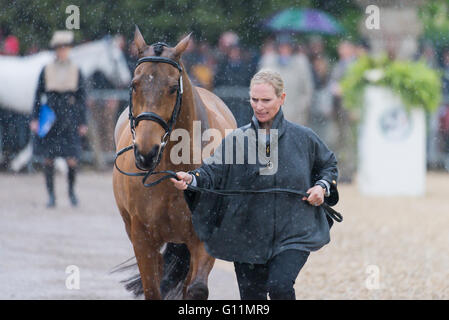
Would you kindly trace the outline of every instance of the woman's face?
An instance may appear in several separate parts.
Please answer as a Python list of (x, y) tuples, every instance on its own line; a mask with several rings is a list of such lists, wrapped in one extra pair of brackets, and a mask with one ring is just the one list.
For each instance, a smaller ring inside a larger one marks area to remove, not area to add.
[(64, 61), (68, 59), (69, 57), (70, 51), (70, 47), (68, 46), (61, 46), (56, 48), (56, 55), (58, 59), (59, 60)]
[(260, 123), (265, 123), (273, 120), (275, 116), (278, 112), (285, 99), (285, 92), (279, 97), (276, 95), (274, 87), (268, 83), (260, 83), (258, 84), (254, 84), (250, 89), (250, 102), (254, 112), (255, 116)]

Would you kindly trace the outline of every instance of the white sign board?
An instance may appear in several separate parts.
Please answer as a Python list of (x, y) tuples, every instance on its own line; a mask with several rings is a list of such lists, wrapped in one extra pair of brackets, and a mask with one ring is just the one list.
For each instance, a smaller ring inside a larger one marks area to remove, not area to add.
[(426, 165), (426, 134), (425, 115), (423, 109), (413, 109), (409, 114), (405, 109), (399, 97), (389, 89), (380, 87), (368, 86), (365, 91), (364, 104), (364, 113), (359, 132), (358, 147), (359, 151), (358, 176), (358, 185), (362, 194), (380, 196), (417, 196), (424, 195), (425, 191)]

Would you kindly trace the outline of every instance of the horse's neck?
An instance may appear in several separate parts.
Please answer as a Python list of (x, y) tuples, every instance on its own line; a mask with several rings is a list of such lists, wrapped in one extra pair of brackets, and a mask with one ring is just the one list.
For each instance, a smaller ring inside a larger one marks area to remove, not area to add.
[(71, 58), (74, 63), (79, 66), (83, 74), (87, 77), (91, 76), (97, 69), (98, 71), (98, 66), (104, 63), (106, 49), (105, 47), (106, 45), (105, 40), (98, 40), (83, 44), (73, 48)]

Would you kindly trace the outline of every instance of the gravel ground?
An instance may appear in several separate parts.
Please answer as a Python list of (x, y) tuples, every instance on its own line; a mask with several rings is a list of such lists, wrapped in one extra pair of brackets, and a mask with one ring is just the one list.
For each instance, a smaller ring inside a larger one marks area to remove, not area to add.
[[(42, 174), (19, 175), (0, 174), (0, 299), (134, 299), (119, 282), (130, 274), (109, 274), (113, 267), (133, 256), (131, 245), (126, 236), (121, 218), (116, 208), (111, 185), (111, 173), (84, 171), (79, 175), (77, 187), (81, 205), (75, 209), (70, 207), (66, 192), (66, 181), (62, 174), (57, 175), (56, 182), (58, 206), (51, 210), (45, 208), (46, 196)], [(356, 185), (340, 185), (340, 202), (335, 208), (344, 214), (344, 223), (335, 224), (331, 232), (332, 242), (318, 252), (312, 253), (295, 284), (298, 299), (449, 299), (449, 202), (447, 194), (449, 187), (449, 174), (430, 172), (427, 178), (427, 195), (421, 198), (401, 197), (367, 197), (359, 195)], [(232, 263), (217, 260), (209, 279), (210, 299), (239, 299), (238, 291)], [(79, 273), (79, 289), (72, 280)]]

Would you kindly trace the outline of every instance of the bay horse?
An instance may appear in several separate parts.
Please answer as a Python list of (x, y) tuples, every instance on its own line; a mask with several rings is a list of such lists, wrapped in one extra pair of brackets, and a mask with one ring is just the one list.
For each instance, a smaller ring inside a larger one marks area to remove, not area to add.
[[(170, 139), (170, 134), (174, 128), (186, 130), (193, 137), (193, 121), (201, 121), (201, 129), (213, 128), (219, 130), (224, 138), (226, 129), (236, 129), (236, 120), (222, 100), (209, 91), (192, 85), (180, 59), (189, 43), (190, 35), (186, 36), (174, 48), (162, 43), (147, 45), (137, 25), (133, 39), (139, 53), (139, 59), (131, 82), (130, 95), (130, 104), (120, 116), (115, 127), (115, 139), (117, 152), (128, 146), (135, 152), (126, 152), (116, 159), (116, 166), (113, 171), (113, 189), (117, 206), (124, 222), (126, 231), (133, 247), (140, 275), (134, 283), (142, 287), (145, 299), (160, 299), (168, 297), (165, 292), (161, 293), (161, 278), (171, 278), (169, 272), (176, 273), (175, 277), (185, 278), (180, 290), (184, 299), (208, 299), (207, 280), (215, 261), (206, 251), (204, 245), (198, 238), (192, 225), (191, 214), (184, 199), (183, 194), (167, 181), (148, 188), (144, 186), (141, 179), (122, 174), (117, 167), (124, 171), (133, 173), (152, 172), (156, 165), (158, 170), (185, 171), (193, 170), (201, 164), (188, 163), (174, 164), (170, 159), (170, 151), (175, 142)], [(177, 268), (163, 268), (171, 263), (187, 260), (182, 248), (188, 248), (187, 269), (181, 263), (177, 263)], [(164, 258), (159, 250), (167, 243), (171, 246), (171, 250)], [(190, 155), (194, 154), (193, 145), (190, 145)]]

